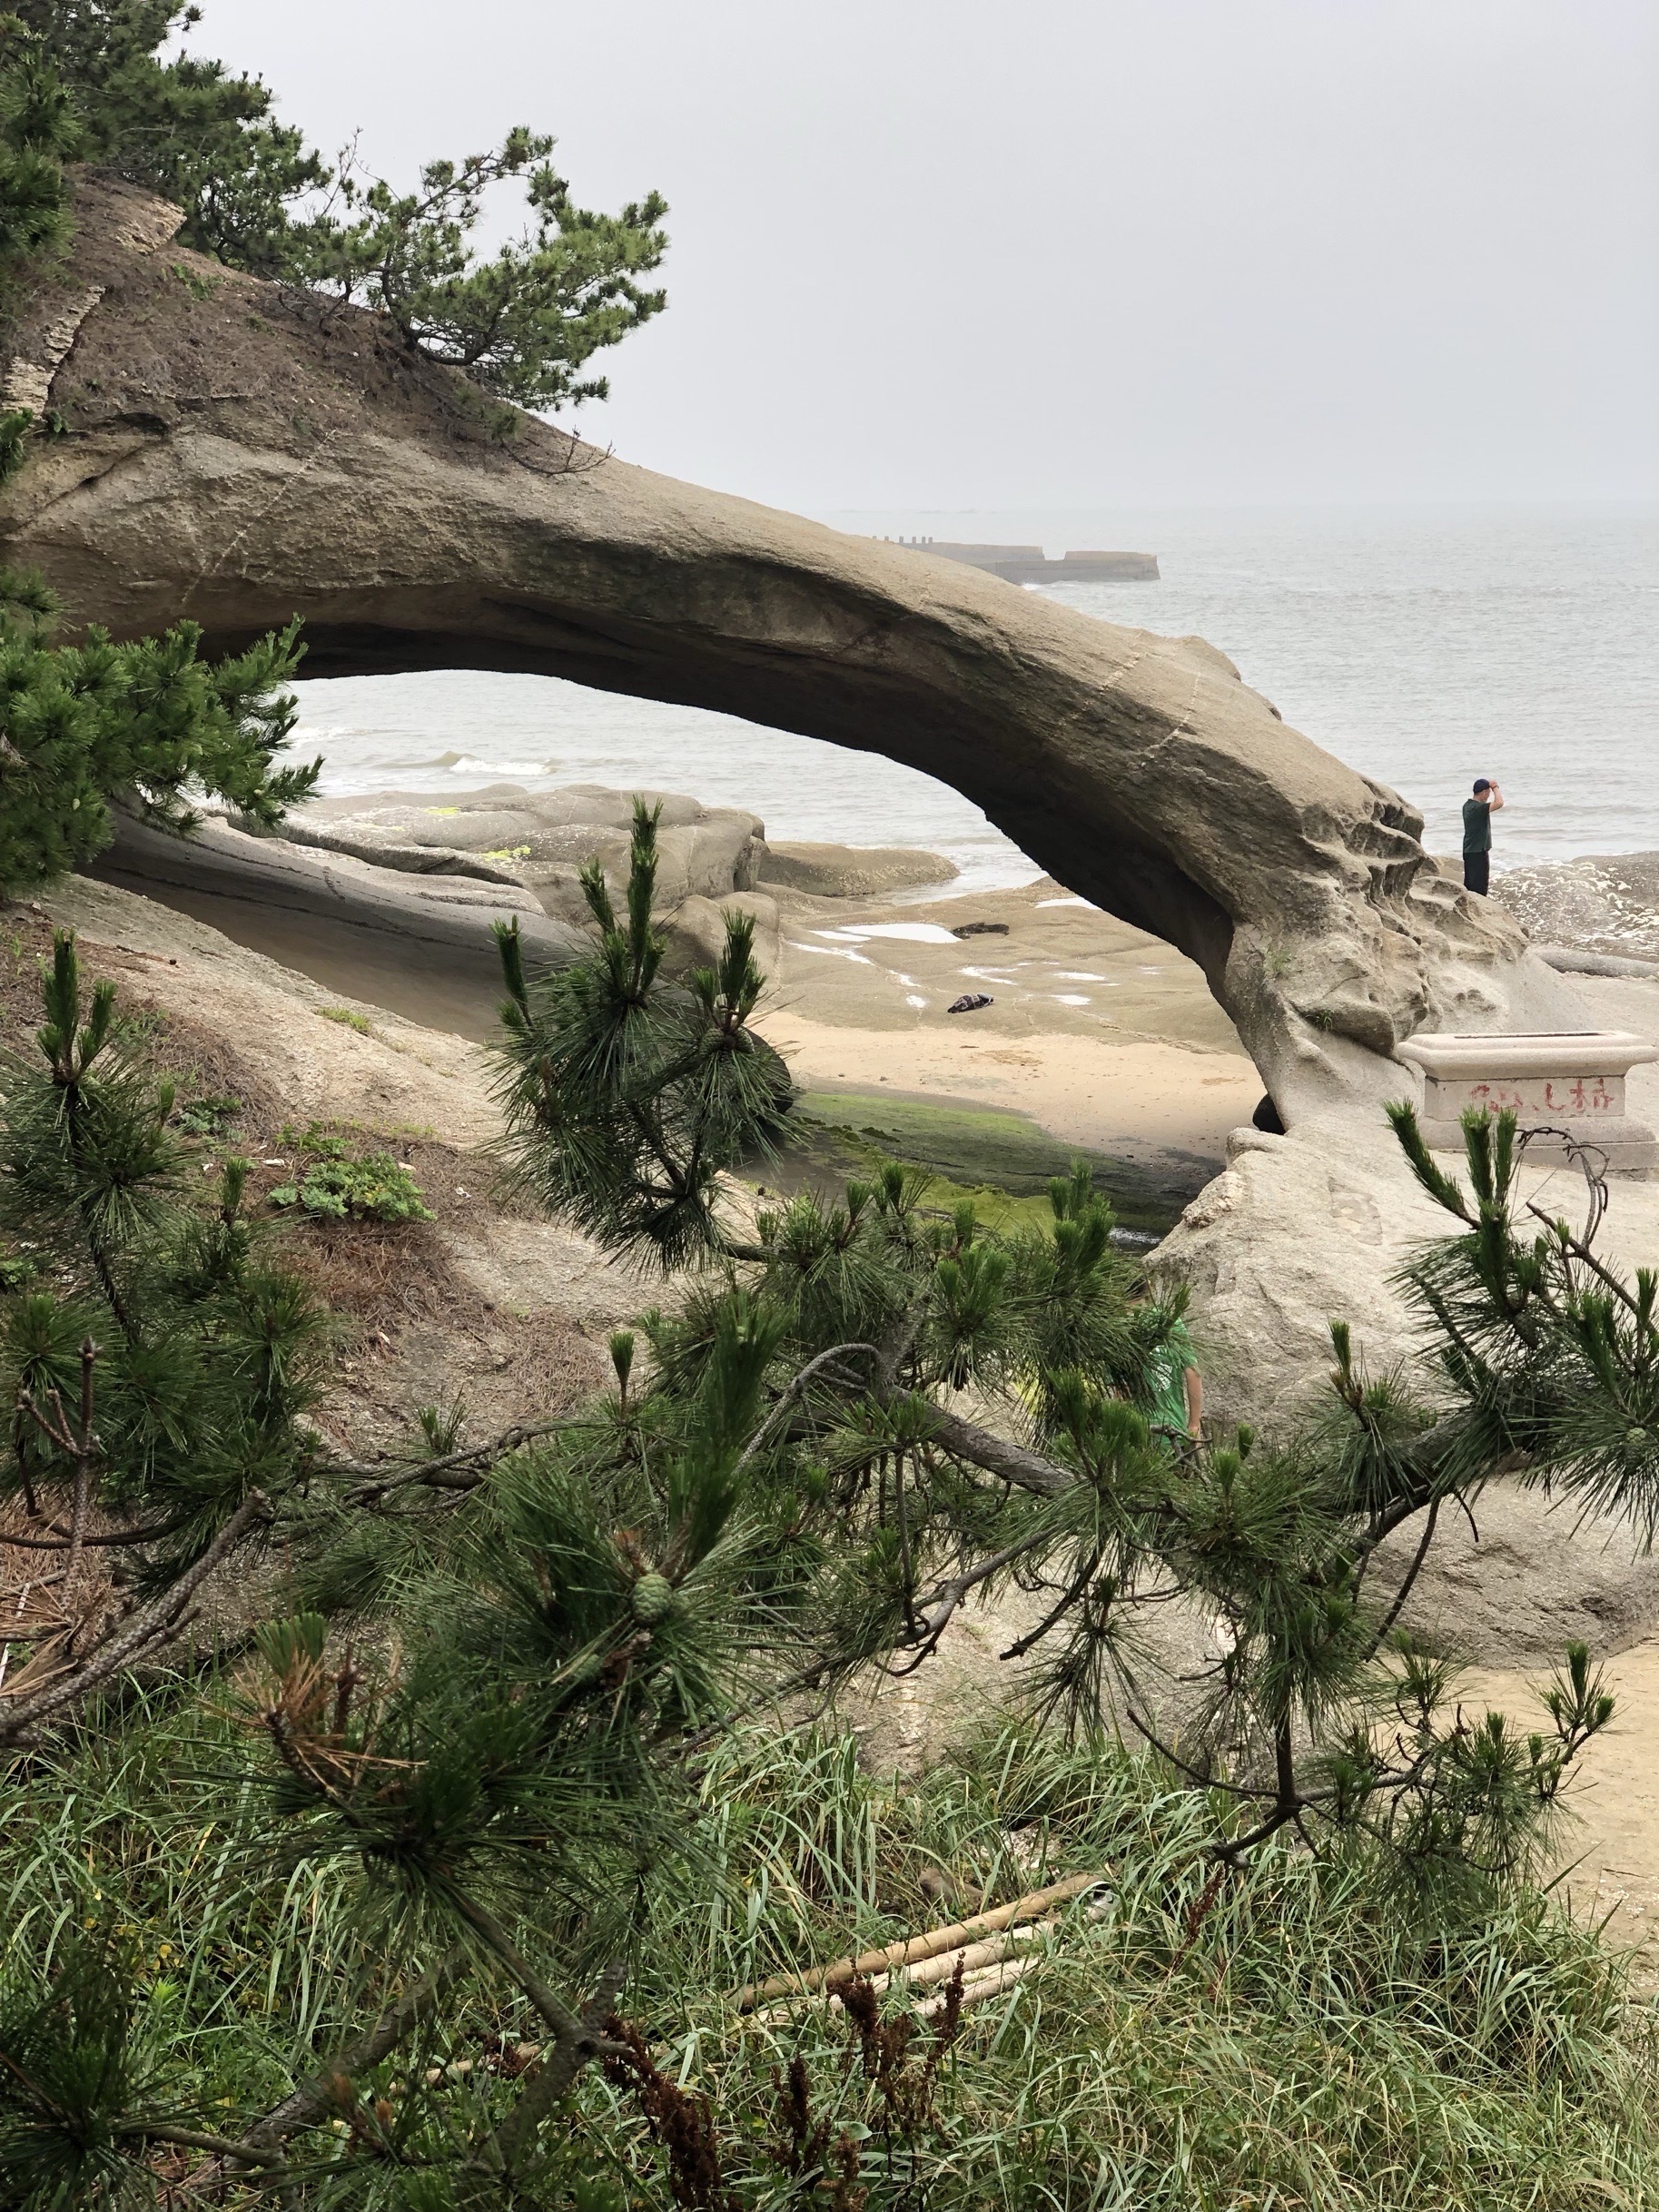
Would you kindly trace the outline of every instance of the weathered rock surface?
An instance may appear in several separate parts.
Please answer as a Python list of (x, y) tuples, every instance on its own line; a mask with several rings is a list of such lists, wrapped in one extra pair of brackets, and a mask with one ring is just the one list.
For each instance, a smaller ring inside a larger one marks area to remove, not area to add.
[(808, 842), (769, 843), (759, 864), (759, 881), (822, 897), (874, 898), (902, 890), (942, 884), (952, 881), (959, 871), (943, 855), (908, 848), (853, 847)]
[(1397, 1081), (1386, 1056), (1417, 1027), (1577, 1027), (1573, 992), (1527, 950), (1518, 924), (1463, 890), (1422, 851), (1418, 814), (1286, 726), (1214, 647), (1111, 627), (958, 565), (840, 533), (626, 466), (528, 418), (508, 419), (459, 380), (412, 355), (374, 318), (236, 274), (167, 244), (169, 213), (133, 190), (88, 174), (80, 186), (75, 247), (18, 317), (13, 380), (40, 384), (65, 430), (37, 446), (0, 506), (5, 558), (44, 569), (74, 625), (100, 622), (126, 637), (190, 617), (221, 649), (301, 615), (316, 674), (465, 666), (552, 672), (607, 689), (706, 706), (904, 760), (966, 794), (1060, 882), (1191, 953), (1239, 1030), (1288, 1121), (1384, 1094)]
[(562, 965), (583, 943), (571, 923), (550, 918), (536, 895), (517, 885), (445, 873), (417, 875), (276, 837), (252, 836), (212, 817), (186, 837), (123, 816), (114, 841), (94, 864), (97, 879), (130, 892), (154, 895), (233, 936), (249, 904), (258, 908), (259, 935), (291, 963), (336, 991), (371, 998), (393, 1011), (430, 1022), (448, 1018), (464, 1035), (481, 1036), (487, 1028), (501, 981), (493, 925), (517, 916), (533, 961)]
[[(591, 943), (591, 920), (578, 878), (596, 858), (618, 898), (627, 881), (633, 795), (583, 785), (535, 795), (509, 784), (462, 795), (392, 794), (316, 801), (294, 811), (279, 834), (252, 835), (216, 815), (183, 838), (123, 815), (114, 842), (94, 865), (99, 879), (165, 899), (238, 935), (238, 909), (257, 904), (257, 924), (246, 933), (274, 941), (307, 973), (427, 1020), (446, 1015), (467, 1035), (483, 1035), (491, 1021), (500, 977), (493, 926), (516, 915), (533, 964), (559, 965)], [(765, 973), (776, 974), (781, 951), (776, 900), (748, 888), (765, 853), (759, 819), (741, 810), (708, 808), (681, 795), (640, 794), (662, 808), (657, 902), (674, 973), (713, 963), (725, 943), (723, 912), (734, 906), (755, 918), (756, 953)]]
[(780, 913), (776, 901), (762, 892), (741, 892), (716, 900), (697, 896), (686, 897), (663, 924), (669, 943), (666, 962), (667, 973), (682, 976), (696, 969), (716, 967), (726, 945), (726, 914), (730, 912), (746, 913), (755, 923), (754, 957), (764, 976), (775, 979), (782, 964)]
[[(1247, 1420), (1268, 1432), (1285, 1427), (1314, 1395), (1330, 1367), (1329, 1320), (1349, 1321), (1358, 1350), (1373, 1371), (1415, 1368), (1417, 1386), (1432, 1397), (1435, 1378), (1418, 1366), (1422, 1339), (1396, 1279), (1414, 1249), (1448, 1232), (1449, 1218), (1422, 1194), (1379, 1115), (1322, 1118), (1279, 1138), (1242, 1128), (1229, 1140), (1228, 1170), (1200, 1194), (1151, 1259), (1158, 1278), (1188, 1284), (1209, 1403), (1220, 1418)], [(1445, 1516), (1405, 1623), (1434, 1647), (1494, 1665), (1557, 1656), (1566, 1641), (1580, 1637), (1599, 1653), (1624, 1649), (1659, 1625), (1659, 1563), (1642, 1554), (1628, 1526), (1595, 1519), (1581, 1527), (1575, 1509), (1507, 1482), (1489, 1487), (1476, 1511), (1479, 1542), (1460, 1517)], [(1659, 1257), (1659, 1182), (1615, 1179), (1596, 1249), (1628, 1275)], [(1587, 1024), (1659, 1036), (1659, 982), (1585, 978)], [(1547, 1166), (1524, 1170), (1523, 1194), (1550, 1210), (1582, 1219), (1585, 1190), (1575, 1170)], [(1629, 1077), (1631, 1111), (1646, 1121), (1659, 1110), (1659, 1071), (1642, 1066)], [(1398, 1545), (1378, 1555), (1380, 1576), (1407, 1564)]]
[[(1227, 1170), (1201, 1191), (1154, 1256), (1159, 1273), (1190, 1285), (1213, 1397), (1224, 1415), (1271, 1427), (1287, 1419), (1329, 1366), (1328, 1322), (1345, 1318), (1373, 1367), (1384, 1368), (1414, 1358), (1418, 1340), (1395, 1278), (1412, 1252), (1451, 1229), (1450, 1217), (1421, 1193), (1382, 1115), (1324, 1119), (1279, 1137), (1244, 1127), (1229, 1138)], [(1616, 1178), (1599, 1247), (1629, 1271), (1659, 1257), (1659, 1182)], [(1579, 978), (1587, 1026), (1659, 1036), (1659, 981)], [(1583, 1184), (1576, 1170), (1543, 1164), (1522, 1173), (1525, 1194), (1575, 1219), (1583, 1210)], [(1659, 1069), (1640, 1065), (1627, 1079), (1630, 1113), (1646, 1122), (1659, 1115)], [(1411, 1071), (1396, 1068), (1396, 1096), (1412, 1095)]]
[(5, 908), (9, 958), (0, 958), (0, 1031), (17, 1046), (39, 1015), (35, 969), (55, 923), (79, 930), (86, 973), (116, 980), (121, 1012), (161, 1016), (161, 1047), (180, 1081), (180, 1096), (228, 1094), (242, 1101), (231, 1141), (252, 1158), (252, 1200), (286, 1175), (297, 1133), (313, 1120), (341, 1125), (356, 1141), (391, 1147), (411, 1165), (434, 1220), (393, 1227), (284, 1222), (283, 1248), (317, 1282), (341, 1318), (338, 1360), (317, 1418), (333, 1443), (354, 1453), (404, 1446), (418, 1407), (464, 1397), (473, 1436), (505, 1427), (532, 1407), (552, 1412), (585, 1400), (608, 1378), (605, 1336), (643, 1303), (641, 1281), (575, 1231), (526, 1214), (499, 1192), (492, 1148), (500, 1128), (491, 1063), (476, 1045), (328, 989), (169, 907), (100, 882), (72, 878), (35, 902)]
[(687, 898), (716, 898), (753, 888), (765, 853), (763, 824), (747, 811), (706, 806), (683, 795), (577, 785), (535, 795), (509, 783), (460, 795), (390, 793), (314, 801), (293, 812), (281, 832), (286, 839), (418, 875), (446, 874), (524, 886), (558, 919), (581, 920), (587, 913), (578, 880), (583, 868), (597, 859), (614, 894), (626, 885), (635, 796), (658, 808), (657, 904), (670, 910)]

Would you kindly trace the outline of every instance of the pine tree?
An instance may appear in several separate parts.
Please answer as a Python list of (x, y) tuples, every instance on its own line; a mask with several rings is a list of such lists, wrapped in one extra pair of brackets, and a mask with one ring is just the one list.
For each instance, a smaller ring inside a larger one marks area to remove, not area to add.
[(21, 889), (65, 873), (94, 856), (113, 836), (112, 805), (123, 805), (173, 830), (193, 825), (193, 791), (224, 799), (251, 823), (271, 826), (314, 788), (322, 764), (279, 765), (294, 726), (296, 701), (285, 689), (301, 657), (297, 624), (214, 666), (198, 658), (199, 627), (183, 622), (162, 637), (116, 646), (94, 627), (78, 647), (51, 643), (55, 601), (38, 578), (0, 570), (0, 889)]
[[(268, 1852), (282, 1866), (323, 1861), (353, 1869), (364, 1961), (402, 1986), (340, 2053), (228, 2136), (220, 2113), (181, 2115), (181, 2081), (137, 1996), (134, 1962), (99, 1915), (46, 1961), (15, 1957), (0, 2003), (0, 2154), (17, 2204), (89, 2204), (142, 2181), (157, 2144), (198, 2149), (246, 2174), (284, 2170), (286, 2141), (352, 2107), (350, 2081), (404, 2040), (474, 2007), (494, 2019), (503, 1982), (534, 2015), (543, 2055), (509, 2108), (445, 2141), (440, 2163), (461, 2179), (513, 2177), (540, 2159), (540, 2126), (583, 2065), (627, 2050), (600, 2031), (617, 1996), (644, 1901), (670, 1879), (687, 1836), (687, 1777), (660, 1749), (719, 1718), (735, 1688), (755, 1687), (775, 1609), (766, 1596), (768, 1527), (743, 1506), (738, 1465), (771, 1338), (727, 1324), (708, 1356), (708, 1388), (634, 1491), (625, 1536), (583, 1468), (586, 1441), (503, 1462), (463, 1524), (411, 1546), (406, 1503), (442, 1522), (457, 1498), (441, 1450), (396, 1481), (364, 1485), (325, 1463), (301, 1419), (314, 1384), (323, 1317), (245, 1214), (246, 1162), (225, 1160), (214, 1205), (203, 1207), (170, 1121), (173, 1101), (124, 1038), (109, 983), (84, 997), (73, 939), (61, 933), (45, 976), (36, 1054), (5, 1058), (0, 1192), (9, 1242), (0, 1380), (12, 1408), (12, 1482), (30, 1517), (6, 1544), (64, 1562), (0, 1593), (19, 1666), (2, 1681), (0, 1743), (50, 1756), (64, 1723), (163, 1652), (211, 1576), (229, 1567), (278, 1601), (274, 1617), (250, 1623), (256, 1667), (231, 1689), (261, 1756)], [(342, 1524), (377, 1519), (395, 1565), (374, 1586), (374, 1634), (407, 1639), (408, 1659), (330, 1650), (328, 1620), (304, 1605), (306, 1585), (328, 1583)], [(525, 1920), (563, 1931), (565, 1976), (590, 1976), (588, 2001), (565, 2000), (525, 1950)], [(117, 1587), (94, 1559), (122, 1561)]]
[[(349, 153), (332, 166), (275, 114), (273, 95), (263, 83), (187, 51), (162, 59), (168, 40), (199, 23), (202, 10), (181, 0), (23, 0), (0, 26), (0, 281), (6, 256), (35, 255), (64, 242), (69, 218), (62, 161), (78, 153), (183, 207), (183, 243), (252, 275), (310, 286), (384, 313), (411, 349), (456, 367), (499, 399), (535, 410), (607, 396), (607, 380), (581, 373), (589, 360), (664, 310), (667, 293), (646, 283), (667, 252), (666, 202), (655, 193), (611, 215), (578, 207), (549, 159), (556, 141), (520, 126), (487, 152), (425, 164), (412, 192), (360, 172)], [(521, 182), (529, 222), (523, 235), (480, 258), (475, 240), (487, 192)]]
[(636, 808), (625, 918), (617, 915), (598, 863), (583, 871), (581, 884), (598, 937), (598, 957), (527, 983), (517, 923), (498, 928), (507, 993), (499, 1012), (506, 1036), (501, 1096), (522, 1186), (547, 1207), (617, 1249), (648, 1248), (664, 1268), (680, 1266), (716, 1240), (715, 1206), (721, 1173), (751, 1148), (767, 1145), (781, 1128), (792, 1094), (786, 1071), (750, 1023), (762, 981), (752, 959), (753, 923), (745, 916), (733, 923), (718, 970), (698, 971), (687, 991), (671, 986), (659, 975), (667, 942), (653, 922), (657, 810)]
[(44, 1018), (33, 1055), (7, 1050), (0, 1062), (5, 1143), (0, 1152), (0, 1225), (14, 1248), (0, 1321), (0, 1389), (10, 1410), (12, 1475), (34, 1528), (6, 1541), (61, 1564), (61, 1575), (28, 1574), (35, 1628), (28, 1664), (8, 1676), (0, 1712), (0, 1743), (27, 1742), (48, 1717), (72, 1708), (170, 1636), (208, 1575), (256, 1542), (301, 1485), (311, 1449), (298, 1425), (314, 1389), (323, 1318), (298, 1279), (277, 1263), (244, 1210), (248, 1162), (224, 1160), (212, 1206), (200, 1203), (172, 1128), (173, 1090), (149, 1075), (125, 1039), (108, 983), (84, 996), (73, 934), (60, 932), (42, 990)]
[(11, 46), (25, 61), (44, 56), (60, 75), (75, 119), (76, 150), (88, 161), (114, 170), (186, 210), (185, 243), (260, 276), (290, 274), (297, 226), (290, 211), (301, 196), (326, 185), (330, 172), (299, 131), (274, 121), (272, 95), (260, 79), (230, 74), (222, 64), (184, 53), (161, 59), (169, 40), (201, 21), (201, 9), (179, 0), (19, 0), (12, 14)]
[[(1659, 1510), (1651, 1439), (1659, 1353), (1653, 1279), (1625, 1294), (1565, 1227), (1522, 1251), (1512, 1234), (1513, 1121), (1468, 1125), (1478, 1218), (1427, 1158), (1407, 1113), (1396, 1121), (1420, 1177), (1473, 1232), (1420, 1264), (1414, 1278), (1462, 1408), (1431, 1415), (1397, 1377), (1368, 1378), (1341, 1324), (1326, 1401), (1299, 1434), (1264, 1444), (1246, 1429), (1201, 1446), (1149, 1422), (1153, 1362), (1183, 1302), (1141, 1297), (1085, 1170), (1055, 1184), (1048, 1234), (988, 1234), (970, 1205), (930, 1214), (914, 1178), (894, 1167), (831, 1206), (811, 1194), (756, 1219), (753, 1239), (736, 1239), (720, 1218), (721, 1175), (777, 1132), (775, 1093), (751, 1078), (756, 997), (746, 919), (728, 915), (726, 957), (684, 1003), (658, 983), (650, 917), (654, 822), (637, 815), (626, 929), (595, 870), (587, 888), (604, 951), (598, 963), (526, 984), (515, 941), (505, 938), (509, 1139), (523, 1181), (549, 1209), (621, 1248), (707, 1269), (675, 1318), (647, 1317), (656, 1374), (636, 1417), (667, 1425), (707, 1387), (702, 1360), (734, 1311), (775, 1332), (767, 1417), (750, 1451), (750, 1479), (779, 1527), (779, 1556), (808, 1563), (806, 1679), (825, 1681), (871, 1661), (908, 1672), (929, 1657), (965, 1600), (1014, 1582), (1043, 1601), (1039, 1625), (1013, 1644), (1036, 1710), (1072, 1729), (1095, 1730), (1113, 1704), (1195, 1784), (1231, 1794), (1217, 1852), (1229, 1862), (1282, 1832), (1387, 1840), (1403, 1881), (1439, 1898), (1506, 1879), (1536, 1861), (1568, 1765), (1613, 1709), (1581, 1646), (1546, 1696), (1550, 1733), (1521, 1739), (1493, 1716), (1472, 1731), (1451, 1704), (1450, 1671), (1415, 1654), (1395, 1628), (1446, 1504), (1469, 1505), (1496, 1466), (1523, 1456), (1536, 1474), (1642, 1514)], [(1139, 1608), (1182, 1592), (1225, 1630), (1200, 1711), (1179, 1757), (1147, 1719), (1125, 1646)], [(1416, 1560), (1386, 1605), (1366, 1586), (1379, 1545), (1416, 1524)]]
[[(424, 165), (416, 190), (400, 193), (387, 181), (342, 171), (335, 190), (341, 213), (317, 216), (296, 240), (293, 273), (307, 283), (386, 314), (410, 348), (456, 368), (496, 397), (528, 410), (547, 410), (608, 396), (608, 380), (580, 374), (588, 360), (663, 311), (667, 294), (641, 281), (659, 267), (667, 249), (667, 202), (655, 192), (612, 216), (579, 208), (550, 161), (556, 140), (520, 126), (487, 152)], [(473, 239), (490, 188), (523, 179), (530, 227), (481, 262)]]
[[(434, 1411), (409, 1451), (360, 1466), (332, 1458), (305, 1426), (322, 1319), (247, 1212), (242, 1166), (225, 1160), (211, 1203), (104, 984), (84, 1001), (72, 943), (58, 941), (35, 1052), (5, 1062), (3, 1345), (14, 1487), (27, 1542), (65, 1564), (47, 1602), (0, 1589), (20, 1664), (0, 1677), (0, 1742), (43, 1772), (122, 1732), (126, 1705), (190, 1692), (162, 1663), (211, 1575), (234, 1562), (240, 1598), (194, 1723), (214, 1745), (188, 1801), (281, 1893), (308, 1867), (328, 1874), (336, 2022), (327, 2040), (265, 2055), (251, 2084), (192, 2057), (113, 1899), (55, 1870), (68, 1909), (32, 1914), (0, 1980), (0, 2162), (20, 2210), (147, 2199), (164, 2154), (204, 2182), (330, 2206), (604, 2202), (561, 2102), (591, 2065), (642, 2099), (690, 2202), (720, 2203), (719, 2114), (655, 2072), (627, 1994), (725, 1821), (699, 1787), (700, 1764), (735, 1723), (873, 1665), (898, 1674), (923, 1664), (963, 1605), (1012, 1580), (1039, 1597), (1038, 1621), (1015, 1646), (1038, 1710), (1101, 1756), (1103, 1697), (1153, 1737), (1123, 1644), (1139, 1606), (1184, 1590), (1227, 1624), (1201, 1723), (1157, 1754), (1211, 1810), (1192, 1933), (1238, 1867), (1279, 1841), (1354, 1871), (1433, 1949), (1481, 1922), (1534, 1867), (1572, 1760), (1612, 1710), (1585, 1652), (1571, 1652), (1536, 1734), (1461, 1714), (1447, 1666), (1401, 1645), (1365, 1580), (1377, 1546), (1514, 1463), (1638, 1507), (1649, 1492), (1635, 1443), (1653, 1359), (1652, 1285), (1619, 1286), (1579, 1231), (1516, 1234), (1512, 1128), (1470, 1126), (1471, 1199), (1418, 1150), (1418, 1171), (1467, 1228), (1418, 1270), (1456, 1403), (1431, 1413), (1362, 1368), (1341, 1332), (1324, 1415), (1289, 1439), (1200, 1442), (1157, 1425), (1149, 1379), (1181, 1302), (1148, 1299), (1083, 1169), (1053, 1184), (1047, 1229), (993, 1233), (971, 1205), (930, 1209), (923, 1179), (901, 1168), (741, 1220), (725, 1175), (787, 1114), (787, 1084), (751, 1027), (763, 988), (739, 915), (717, 966), (682, 989), (663, 982), (649, 909), (655, 821), (639, 814), (624, 916), (593, 874), (594, 958), (555, 977), (529, 977), (509, 933), (501, 1065), (512, 1155), (548, 1205), (686, 1279), (677, 1307), (612, 1338), (615, 1387), (582, 1411), (474, 1442)], [(463, 2098), (457, 2052), (500, 2054)]]

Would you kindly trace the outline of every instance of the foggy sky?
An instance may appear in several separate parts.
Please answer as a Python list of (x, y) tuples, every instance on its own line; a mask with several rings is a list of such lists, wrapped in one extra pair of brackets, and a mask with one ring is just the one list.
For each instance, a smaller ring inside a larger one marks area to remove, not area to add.
[(265, 75), (289, 119), (330, 152), (360, 125), (364, 160), (400, 183), (425, 158), (473, 152), (519, 121), (554, 132), (578, 201), (609, 207), (656, 186), (670, 200), (669, 311), (603, 359), (615, 395), (580, 422), (627, 459), (766, 501), (826, 514), (854, 509), (1653, 498), (1659, 489), (1659, 13), (1649, 0), (210, 0), (192, 45)]

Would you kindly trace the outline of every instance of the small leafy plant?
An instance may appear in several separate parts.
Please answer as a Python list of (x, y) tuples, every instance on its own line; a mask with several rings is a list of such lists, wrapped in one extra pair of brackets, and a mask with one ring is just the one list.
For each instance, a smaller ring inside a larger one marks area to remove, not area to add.
[(187, 1135), (215, 1140), (228, 1133), (231, 1125), (242, 1112), (243, 1101), (232, 1095), (220, 1096), (202, 1096), (186, 1100), (177, 1109), (175, 1119), (177, 1127)]
[(311, 1125), (298, 1146), (300, 1155), (292, 1178), (269, 1192), (270, 1203), (279, 1208), (296, 1208), (314, 1217), (401, 1222), (433, 1219), (412, 1173), (382, 1150), (367, 1150), (353, 1154), (345, 1141)]

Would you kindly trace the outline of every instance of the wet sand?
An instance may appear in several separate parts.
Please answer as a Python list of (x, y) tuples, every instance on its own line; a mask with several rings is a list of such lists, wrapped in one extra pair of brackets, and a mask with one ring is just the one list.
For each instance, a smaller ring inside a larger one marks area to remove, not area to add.
[[(780, 911), (780, 949), (760, 1012), (761, 1031), (790, 1058), (798, 1083), (808, 1092), (867, 1093), (1022, 1114), (1057, 1141), (1160, 1167), (1174, 1165), (1188, 1194), (1223, 1164), (1226, 1132), (1248, 1120), (1261, 1094), (1260, 1081), (1196, 965), (1160, 941), (1115, 921), (1046, 879), (1018, 890), (971, 895), (904, 894), (899, 900), (819, 896), (764, 884)], [(493, 949), (407, 948), (322, 917), (297, 915), (243, 899), (135, 882), (131, 884), (342, 995), (383, 1006), (407, 1020), (479, 1042), (493, 1032), (499, 986)], [(963, 993), (985, 994), (992, 1003), (955, 1016), (946, 1010)]]
[[(1121, 923), (1045, 881), (1013, 892), (881, 904), (785, 895), (782, 966), (763, 1008), (762, 1025), (808, 1091), (869, 1092), (880, 1085), (894, 1095), (1020, 1111), (1059, 1140), (1138, 1159), (1174, 1152), (1220, 1167), (1227, 1131), (1249, 1121), (1263, 1091), (1259, 1077), (1197, 966), (1160, 941)], [(971, 992), (993, 1002), (971, 1012), (949, 1013), (951, 1002)], [(953, 932), (978, 923), (996, 930), (960, 939)]]

